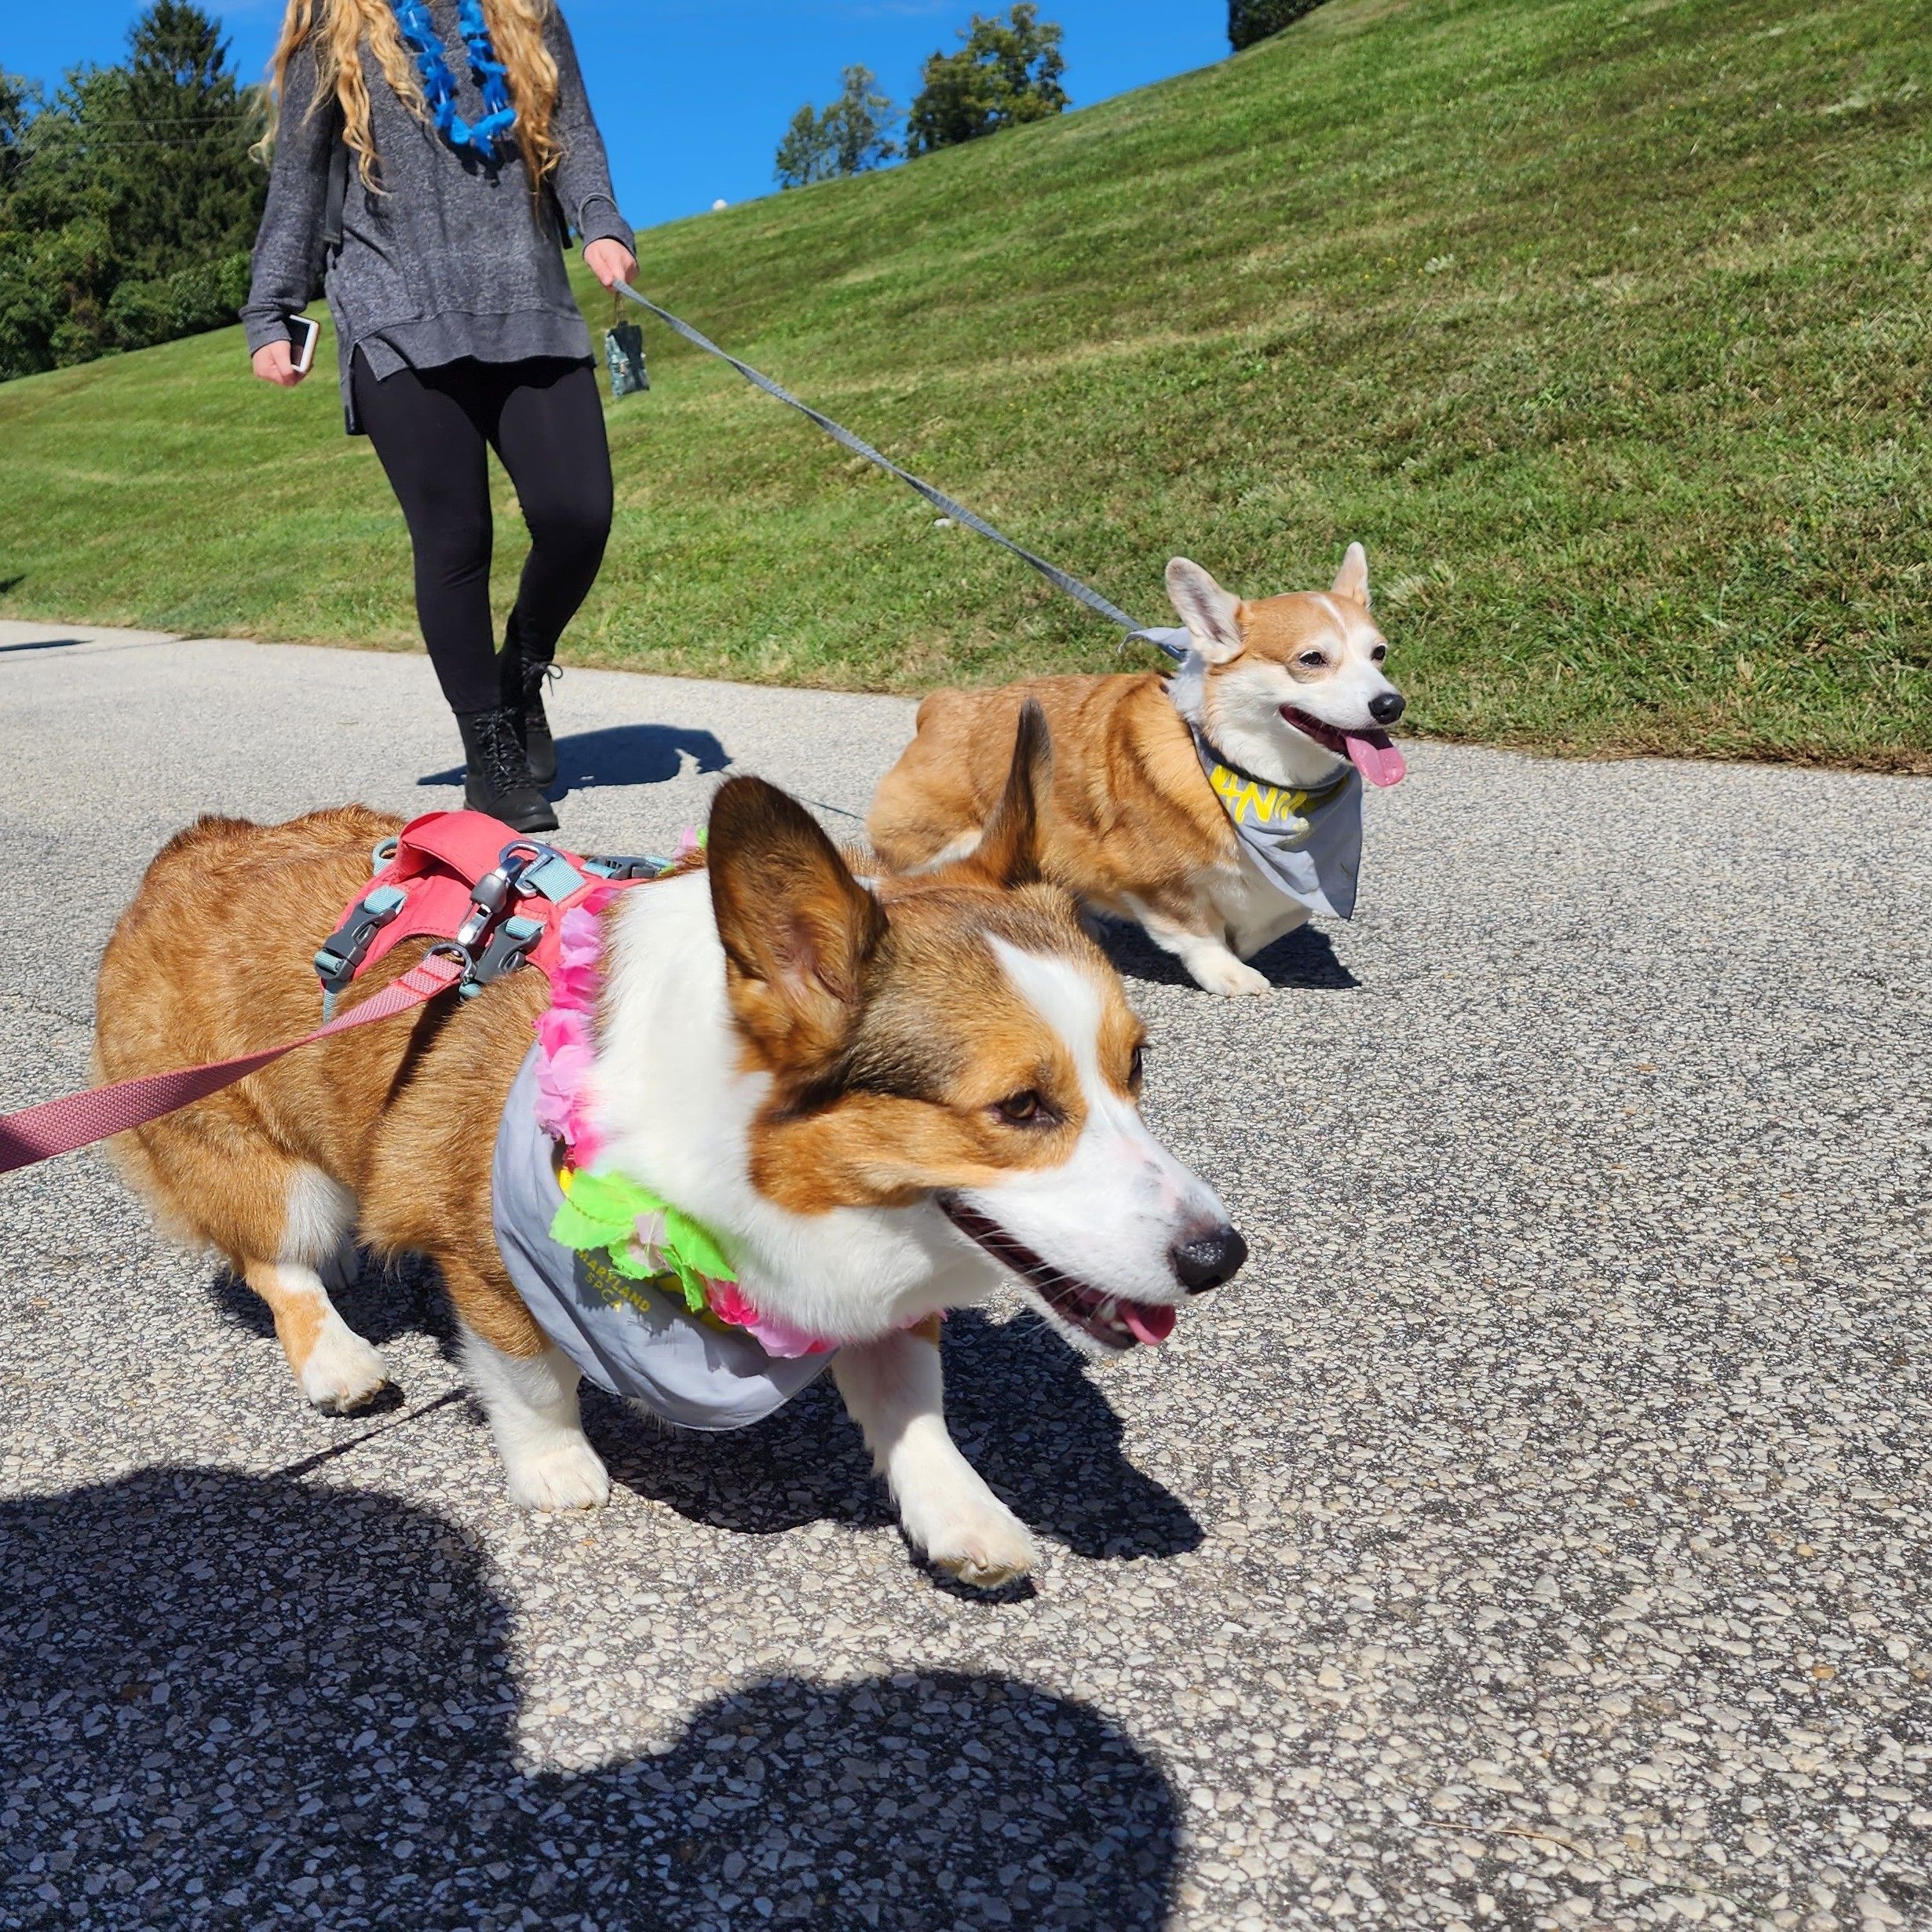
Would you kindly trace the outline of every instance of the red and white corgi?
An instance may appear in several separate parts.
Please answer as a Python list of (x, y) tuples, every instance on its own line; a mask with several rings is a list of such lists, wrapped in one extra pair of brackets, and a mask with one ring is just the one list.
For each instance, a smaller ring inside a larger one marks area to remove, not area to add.
[(952, 863), (973, 849), (1001, 797), (1014, 716), (1030, 700), (1046, 714), (1055, 747), (1054, 784), (1043, 816), (1042, 870), (1089, 908), (1138, 924), (1207, 990), (1235, 996), (1268, 992), (1268, 979), (1244, 962), (1320, 911), (1351, 912), (1360, 837), (1360, 782), (1382, 787), (1399, 782), (1406, 768), (1385, 729), (1401, 716), (1405, 702), (1383, 672), (1388, 645), (1370, 614), (1367, 560), (1353, 544), (1330, 590), (1243, 603), (1189, 559), (1174, 559), (1167, 572), (1170, 595), (1185, 626), (1186, 657), (1177, 672), (1045, 677), (986, 692), (939, 691), (919, 707), (916, 737), (879, 786), (867, 825), (872, 844), (889, 867), (902, 873)]
[[(767, 1317), (835, 1346), (831, 1368), (897, 1499), (906, 1536), (937, 1565), (981, 1585), (1021, 1575), (1034, 1560), (1029, 1534), (953, 1445), (943, 1418), (937, 1317), (1015, 1282), (1079, 1346), (1102, 1355), (1164, 1339), (1189, 1296), (1228, 1280), (1247, 1253), (1216, 1195), (1151, 1135), (1138, 1111), (1143, 1029), (1064, 892), (1039, 881), (1036, 803), (1050, 779), (1045, 725), (1027, 712), (1002, 800), (971, 858), (914, 880), (861, 881), (801, 805), (757, 779), (732, 779), (715, 798), (705, 864), (618, 894), (602, 915), (603, 975), (590, 1087), (604, 1149), (597, 1167), (634, 1178), (710, 1232), (735, 1267), (740, 1292)], [(126, 1171), (175, 1232), (221, 1253), (268, 1305), (292, 1370), (312, 1403), (339, 1412), (367, 1401), (385, 1382), (382, 1360), (336, 1313), (319, 1272), (347, 1241), (427, 1255), (440, 1268), (463, 1328), (465, 1364), (520, 1501), (553, 1509), (602, 1503), (609, 1480), (579, 1422), (579, 1371), (519, 1296), (492, 1231), (492, 1148), (548, 990), (528, 970), (482, 992), (309, 1049), (115, 1144)], [(308, 957), (367, 878), (367, 853), (396, 822), (352, 806), (272, 827), (205, 819), (162, 851), (109, 944), (99, 977), (97, 1062), (108, 1080), (245, 1052), (312, 1025), (317, 994)], [(365, 998), (422, 955), (405, 944), (352, 989)]]

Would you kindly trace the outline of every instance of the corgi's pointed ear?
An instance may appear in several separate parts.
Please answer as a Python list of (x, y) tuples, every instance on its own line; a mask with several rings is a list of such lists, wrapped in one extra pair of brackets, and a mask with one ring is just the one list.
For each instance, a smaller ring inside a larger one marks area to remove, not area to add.
[(1186, 557), (1174, 557), (1167, 567), (1166, 580), (1171, 601), (1189, 631), (1196, 650), (1209, 664), (1224, 664), (1240, 655), (1245, 645), (1239, 623), (1240, 601), (1223, 589), (1207, 572)]
[(1349, 598), (1367, 607), (1371, 603), (1367, 558), (1364, 548), (1360, 542), (1350, 542), (1331, 587), (1332, 593)]
[(714, 801), (707, 845), (715, 921), (726, 957), (728, 990), (734, 1011), (749, 1035), (783, 1068), (805, 1076), (820, 1072), (842, 1047), (860, 1010), (866, 966), (885, 937), (887, 919), (877, 900), (855, 878), (820, 825), (798, 802), (761, 780), (743, 776), (727, 781)]
[(1051, 783), (1052, 746), (1045, 714), (1036, 700), (1028, 699), (1020, 713), (1013, 757), (1003, 793), (973, 853), (962, 864), (998, 887), (1009, 890), (1041, 880), (1040, 824)]

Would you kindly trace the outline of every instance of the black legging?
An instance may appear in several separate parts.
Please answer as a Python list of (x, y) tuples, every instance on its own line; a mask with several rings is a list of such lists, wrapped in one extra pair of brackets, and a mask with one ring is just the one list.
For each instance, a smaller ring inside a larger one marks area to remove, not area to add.
[(493, 709), (502, 703), (488, 591), (493, 535), (485, 446), (495, 449), (509, 476), (532, 541), (515, 603), (515, 623), (525, 658), (546, 660), (594, 581), (608, 539), (612, 514), (612, 480), (597, 382), (590, 365), (546, 359), (494, 364), (466, 360), (418, 371), (405, 367), (378, 381), (359, 352), (352, 369), (355, 405), (400, 504), (412, 539), (417, 612), (429, 653), (450, 707), (458, 714)]

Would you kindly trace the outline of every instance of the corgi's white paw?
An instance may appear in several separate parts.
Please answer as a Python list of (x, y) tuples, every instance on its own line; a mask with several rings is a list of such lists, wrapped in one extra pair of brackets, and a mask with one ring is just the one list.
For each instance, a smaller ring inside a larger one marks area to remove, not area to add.
[(610, 1481), (604, 1465), (586, 1438), (579, 1434), (573, 1437), (561, 1437), (542, 1446), (526, 1448), (506, 1466), (512, 1499), (523, 1507), (548, 1511), (585, 1510), (602, 1507), (610, 1498)]
[(1006, 1507), (990, 1494), (983, 1500), (959, 1506), (944, 1513), (918, 1525), (908, 1519), (907, 1530), (934, 1565), (975, 1587), (992, 1588), (1027, 1576), (1037, 1560), (1037, 1550), (1030, 1532)]
[(377, 1349), (349, 1328), (332, 1310), (325, 1320), (301, 1372), (300, 1381), (305, 1398), (317, 1409), (334, 1415), (349, 1414), (369, 1404), (389, 1383), (384, 1359)]
[(1190, 972), (1205, 990), (1228, 997), (1251, 997), (1266, 994), (1273, 989), (1266, 976), (1229, 953), (1218, 956), (1196, 957), (1187, 962)]

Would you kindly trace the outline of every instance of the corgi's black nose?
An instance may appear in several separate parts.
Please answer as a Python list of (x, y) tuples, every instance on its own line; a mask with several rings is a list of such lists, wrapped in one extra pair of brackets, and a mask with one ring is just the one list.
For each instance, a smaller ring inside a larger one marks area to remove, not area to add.
[(1378, 724), (1384, 725), (1393, 725), (1401, 717), (1406, 707), (1406, 700), (1400, 692), (1390, 691), (1379, 694), (1371, 700), (1368, 707), (1371, 717)]
[(1170, 1255), (1177, 1278), (1191, 1294), (1215, 1289), (1231, 1279), (1244, 1264), (1249, 1253), (1244, 1239), (1232, 1225), (1223, 1225), (1174, 1245)]

